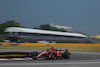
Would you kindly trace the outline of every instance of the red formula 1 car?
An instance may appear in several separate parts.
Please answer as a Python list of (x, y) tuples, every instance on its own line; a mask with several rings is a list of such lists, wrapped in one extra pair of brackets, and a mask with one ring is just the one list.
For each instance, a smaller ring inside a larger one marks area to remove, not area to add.
[[(54, 59), (61, 58), (69, 59), (70, 57), (70, 52), (66, 49), (55, 49), (53, 48), (46, 51), (38, 52), (33, 52), (31, 55), (31, 57), (35, 60), (39, 58)], [(62, 54), (61, 51), (64, 51)]]

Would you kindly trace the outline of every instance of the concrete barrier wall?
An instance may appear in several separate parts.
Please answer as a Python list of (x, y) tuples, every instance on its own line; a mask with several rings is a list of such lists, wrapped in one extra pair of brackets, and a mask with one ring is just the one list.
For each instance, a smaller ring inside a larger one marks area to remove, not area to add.
[(20, 43), (17, 45), (22, 46), (100, 46), (100, 44), (85, 44), (73, 43), (61, 43), (51, 44), (47, 44), (35, 43)]

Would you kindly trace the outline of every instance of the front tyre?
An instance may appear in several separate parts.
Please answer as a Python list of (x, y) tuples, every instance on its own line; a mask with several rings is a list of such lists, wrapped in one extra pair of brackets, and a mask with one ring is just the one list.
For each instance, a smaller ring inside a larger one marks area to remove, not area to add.
[(33, 60), (37, 60), (36, 56), (38, 55), (38, 52), (33, 52), (31, 55), (31, 56)]
[(34, 58), (31, 59), (36, 60), (38, 59), (34, 57)]

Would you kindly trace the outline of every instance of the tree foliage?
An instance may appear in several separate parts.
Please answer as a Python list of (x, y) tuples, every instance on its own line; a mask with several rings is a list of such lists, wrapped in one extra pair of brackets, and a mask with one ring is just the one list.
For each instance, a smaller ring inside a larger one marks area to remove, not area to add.
[[(46, 30), (57, 31), (66, 32), (68, 31), (62, 28), (59, 29), (55, 27), (50, 26), (50, 24), (42, 24), (44, 25), (40, 25), (38, 29), (38, 27), (33, 28), (36, 29)], [(74, 31), (74, 32), (79, 33), (85, 35), (87, 35), (83, 33), (78, 31)], [(70, 31), (69, 30), (69, 32), (70, 32)], [(71, 32), (72, 32), (72, 31), (71, 30)]]
[(75, 31), (76, 33), (80, 33), (81, 34), (86, 35), (86, 34), (79, 31)]
[(20, 22), (16, 22), (13, 20), (9, 21), (5, 21), (7, 22), (0, 24), (0, 34), (4, 34), (4, 30), (9, 27), (25, 27), (20, 25), (22, 24), (18, 23)]
[(62, 29), (64, 28), (59, 29), (55, 27), (53, 27), (49, 24), (42, 24), (44, 25), (40, 25), (39, 28), (35, 27), (34, 29), (39, 29), (44, 30), (57, 31), (66, 32), (66, 30)]
[(0, 41), (3, 41), (5, 39), (4, 36), (0, 35)]
[(48, 24), (43, 24), (45, 25), (40, 25), (39, 29), (46, 30), (58, 31), (57, 30), (57, 28), (56, 27), (52, 27)]

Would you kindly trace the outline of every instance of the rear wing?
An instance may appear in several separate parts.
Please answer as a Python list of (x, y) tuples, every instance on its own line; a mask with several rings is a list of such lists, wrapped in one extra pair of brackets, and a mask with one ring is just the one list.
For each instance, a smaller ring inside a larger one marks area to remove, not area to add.
[(55, 49), (58, 51), (69, 51), (67, 49), (59, 48)]

